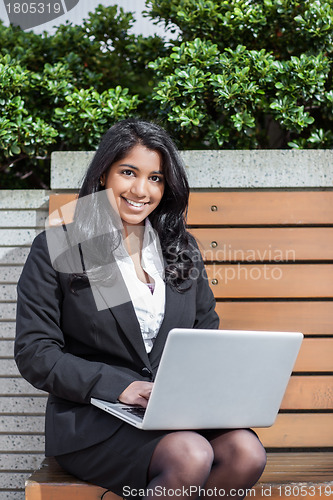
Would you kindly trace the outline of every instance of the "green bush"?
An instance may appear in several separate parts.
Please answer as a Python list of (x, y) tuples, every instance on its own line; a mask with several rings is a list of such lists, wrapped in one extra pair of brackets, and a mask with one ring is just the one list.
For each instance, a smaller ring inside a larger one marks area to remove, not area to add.
[[(50, 153), (54, 150), (61, 149), (87, 150), (96, 148), (102, 135), (111, 123), (130, 116), (136, 109), (140, 101), (137, 95), (131, 95), (128, 90), (119, 87), (100, 92), (91, 87), (78, 89), (72, 73), (64, 63), (45, 64), (43, 70), (37, 73), (22, 67), (7, 55), (0, 59), (0, 169), (12, 179), (18, 171), (23, 179), (30, 172), (34, 174), (33, 180), (41, 187), (48, 187)], [(15, 188), (20, 186), (19, 182), (14, 182)]]
[(159, 37), (136, 37), (128, 33), (134, 21), (133, 15), (116, 6), (106, 8), (99, 6), (81, 26), (61, 25), (53, 36), (26, 33), (15, 27), (5, 27), (0, 23), (0, 187), (49, 187), (50, 153), (55, 150), (83, 150), (96, 148), (105, 130), (116, 121), (133, 115), (148, 94), (151, 71), (146, 67), (153, 51), (159, 51), (163, 44)]
[(180, 43), (175, 43), (169, 55), (152, 61), (149, 66), (156, 72), (159, 80), (152, 97), (160, 103), (160, 116), (170, 123), (169, 128), (177, 133), (188, 147), (231, 148), (271, 148), (275, 147), (312, 148), (330, 148), (333, 144), (332, 121), (332, 65), (333, 39), (333, 2), (313, 0), (298, 1), (294, 0), (238, 0), (228, 1), (196, 0), (149, 0), (147, 4), (152, 18), (167, 25), (172, 23), (178, 27)]
[[(285, 146), (302, 147), (310, 142), (311, 146), (324, 144), (311, 110), (332, 106), (329, 100), (331, 93), (324, 90), (330, 73), (330, 62), (327, 56), (321, 53), (317, 56), (303, 54), (299, 57), (293, 55), (288, 61), (280, 61), (265, 50), (248, 50), (245, 46), (239, 45), (234, 49), (225, 49), (222, 53), (212, 41), (196, 40), (182, 43), (179, 47), (173, 47), (173, 53), (168, 57), (158, 59), (150, 64), (159, 76), (159, 82), (155, 89), (154, 99), (160, 102), (160, 106), (166, 120), (172, 123), (173, 130), (179, 133), (191, 147), (222, 147), (243, 149), (269, 147), (275, 138), (268, 134), (273, 122), (279, 126), (278, 140)], [(325, 140), (332, 143), (333, 135), (328, 129)], [(308, 135), (307, 140), (303, 135), (303, 130)]]
[(331, 148), (333, 144), (333, 98), (332, 75), (333, 31), (333, 5), (331, 1), (309, 0), (300, 1), (292, 0), (146, 0), (146, 15), (162, 25), (176, 27), (178, 35), (172, 40), (130, 34), (135, 17), (116, 6), (107, 7), (99, 6), (79, 27), (66, 24), (59, 27), (54, 35), (26, 33), (12, 26), (6, 29), (0, 21), (0, 187), (49, 187), (49, 155), (55, 150), (82, 150), (95, 148), (105, 130), (117, 120), (133, 115), (156, 120), (167, 128), (183, 149), (222, 148)]

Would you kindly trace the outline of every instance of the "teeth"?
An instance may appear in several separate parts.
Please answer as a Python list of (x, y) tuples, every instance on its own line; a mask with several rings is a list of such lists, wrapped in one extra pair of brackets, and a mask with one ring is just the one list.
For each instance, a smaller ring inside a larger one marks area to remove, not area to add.
[(136, 207), (141, 207), (146, 204), (144, 203), (137, 203), (131, 200), (125, 198), (126, 201), (130, 204)]

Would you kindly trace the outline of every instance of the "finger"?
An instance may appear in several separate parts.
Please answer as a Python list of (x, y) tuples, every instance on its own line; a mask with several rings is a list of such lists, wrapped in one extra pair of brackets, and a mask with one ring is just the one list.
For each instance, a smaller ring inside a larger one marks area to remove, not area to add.
[(142, 391), (142, 389), (139, 394), (139, 395), (147, 400), (149, 399), (152, 391), (152, 388), (150, 387), (146, 389)]
[(137, 400), (135, 404), (137, 404), (143, 407), (144, 408), (146, 408), (148, 404), (148, 399), (144, 397), (139, 396), (137, 399)]

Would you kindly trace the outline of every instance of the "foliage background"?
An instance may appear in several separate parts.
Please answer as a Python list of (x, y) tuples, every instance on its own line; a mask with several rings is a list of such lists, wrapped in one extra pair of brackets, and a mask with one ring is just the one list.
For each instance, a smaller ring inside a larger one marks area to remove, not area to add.
[(103, 133), (117, 120), (132, 116), (156, 120), (169, 130), (181, 149), (328, 148), (333, 147), (333, 97), (332, 74), (333, 30), (333, 2), (316, 0), (232, 0), (228, 1), (198, 0), (146, 0), (146, 15), (164, 26), (175, 25), (179, 34), (173, 40), (129, 34), (134, 21), (133, 15), (116, 6), (106, 7), (99, 5), (79, 27), (66, 24), (59, 27), (54, 35), (38, 35), (0, 24), (0, 188), (49, 187), (50, 153), (55, 150), (95, 150)]

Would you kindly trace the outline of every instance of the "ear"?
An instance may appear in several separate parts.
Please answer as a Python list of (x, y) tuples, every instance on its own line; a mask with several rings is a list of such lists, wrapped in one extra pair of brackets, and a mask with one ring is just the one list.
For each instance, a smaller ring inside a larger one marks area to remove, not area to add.
[(100, 184), (101, 186), (105, 186), (105, 183), (106, 175), (104, 172), (100, 177)]

